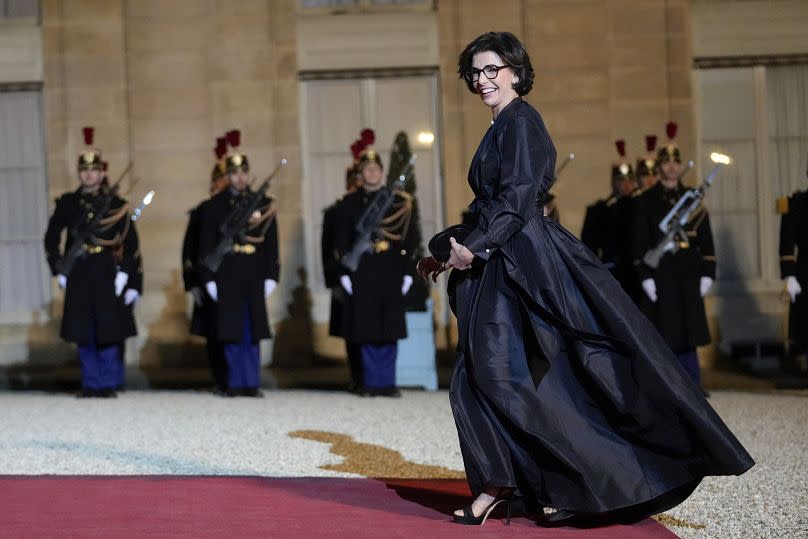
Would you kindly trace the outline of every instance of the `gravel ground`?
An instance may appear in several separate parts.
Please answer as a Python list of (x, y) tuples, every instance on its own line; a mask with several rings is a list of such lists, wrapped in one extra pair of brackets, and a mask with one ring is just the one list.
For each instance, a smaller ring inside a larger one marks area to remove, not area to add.
[[(398, 450), (408, 461), (462, 470), (462, 462), (446, 393), (405, 392), (402, 399), (362, 399), (340, 392), (268, 390), (264, 399), (222, 399), (203, 392), (129, 392), (111, 400), (79, 400), (70, 396), (35, 393), (0, 393), (0, 474), (128, 474), (307, 476), (351, 476), (318, 468), (343, 459), (330, 453), (327, 444), (289, 437), (288, 433), (299, 429), (335, 432), (353, 436), (356, 440)], [(808, 398), (790, 395), (714, 392), (711, 402), (753, 456), (758, 464), (741, 477), (707, 478), (689, 500), (667, 514), (703, 528), (665, 523), (676, 533), (685, 538), (740, 537), (808, 537)]]

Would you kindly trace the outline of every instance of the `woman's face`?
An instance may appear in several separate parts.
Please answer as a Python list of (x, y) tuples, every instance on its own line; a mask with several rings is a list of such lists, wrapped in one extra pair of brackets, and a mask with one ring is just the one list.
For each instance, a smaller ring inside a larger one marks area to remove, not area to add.
[[(510, 67), (499, 69), (495, 78), (489, 80), (485, 74), (481, 72), (478, 79), (474, 84), (476, 92), (487, 106), (500, 109), (519, 95), (513, 88), (513, 84), (519, 81)], [(472, 64), (475, 73), (489, 65), (502, 66), (506, 64), (497, 53), (490, 51), (485, 51), (473, 55)]]

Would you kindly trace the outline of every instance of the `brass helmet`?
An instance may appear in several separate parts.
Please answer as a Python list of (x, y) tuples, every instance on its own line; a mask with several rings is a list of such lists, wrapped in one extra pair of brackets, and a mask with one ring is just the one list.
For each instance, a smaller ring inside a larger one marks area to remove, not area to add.
[(92, 148), (94, 136), (94, 128), (89, 126), (83, 128), (83, 134), (84, 142), (87, 148), (79, 154), (78, 161), (78, 170), (103, 170), (103, 163), (100, 149)]
[(675, 140), (678, 128), (678, 125), (674, 122), (669, 122), (666, 126), (666, 133), (669, 139), (667, 143), (659, 149), (657, 156), (657, 163), (661, 164), (668, 161), (674, 161), (681, 164), (681, 156), (679, 148)]
[(239, 130), (230, 130), (226, 135), (227, 144), (230, 146), (230, 151), (227, 155), (225, 161), (225, 167), (227, 174), (232, 173), (240, 169), (249, 173), (250, 167), (246, 154), (243, 153), (239, 150), (241, 134)]
[(634, 179), (634, 171), (630, 163), (626, 158), (625, 141), (626, 140), (620, 139), (615, 141), (615, 145), (620, 158), (612, 164), (612, 181), (628, 179)]
[(358, 159), (358, 164), (360, 168), (366, 163), (374, 162), (383, 168), (383, 163), (380, 155), (372, 144), (375, 142), (375, 133), (372, 129), (366, 128), (360, 134), (360, 138), (361, 150)]
[(655, 151), (657, 142), (657, 135), (648, 135), (645, 137), (646, 145), (646, 154), (643, 156), (638, 158), (636, 164), (636, 172), (638, 177), (645, 176), (654, 176), (658, 174), (658, 168)]
[(213, 149), (216, 159), (214, 166), (211, 173), (211, 181), (212, 183), (226, 174), (226, 169), (225, 158), (227, 154), (227, 141), (226, 137), (218, 137), (216, 140), (216, 145)]

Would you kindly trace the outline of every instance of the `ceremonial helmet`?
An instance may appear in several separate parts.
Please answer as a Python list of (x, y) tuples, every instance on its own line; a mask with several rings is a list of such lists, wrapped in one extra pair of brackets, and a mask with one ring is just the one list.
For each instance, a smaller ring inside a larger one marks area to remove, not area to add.
[(214, 166), (211, 173), (211, 182), (214, 182), (226, 174), (226, 167), (225, 158), (227, 154), (227, 141), (226, 137), (218, 137), (216, 140), (216, 145), (213, 149), (216, 159)]
[(230, 146), (230, 151), (227, 155), (225, 161), (225, 167), (227, 174), (232, 173), (240, 169), (246, 172), (248, 172), (250, 168), (248, 160), (246, 155), (240, 151), (239, 147), (240, 145), (241, 134), (239, 130), (232, 130), (227, 132), (226, 137), (227, 144)]
[(634, 171), (630, 163), (626, 157), (625, 140), (619, 139), (614, 142), (620, 158), (612, 164), (612, 181), (623, 180), (634, 180)]
[(92, 147), (94, 136), (94, 127), (83, 127), (83, 136), (86, 149), (79, 154), (78, 161), (78, 170), (103, 170), (103, 163), (100, 150)]
[(681, 164), (681, 156), (679, 148), (675, 140), (678, 128), (677, 124), (674, 122), (669, 122), (666, 126), (666, 133), (669, 139), (667, 143), (659, 149), (657, 156), (657, 161), (659, 165), (667, 161), (674, 161)]
[(383, 163), (380, 155), (373, 146), (375, 139), (375, 132), (371, 129), (367, 128), (362, 130), (359, 141), (358, 141), (361, 145), (361, 150), (358, 157), (358, 165), (360, 169), (366, 163), (374, 162), (383, 168)]
[(636, 160), (636, 173), (638, 177), (643, 176), (654, 176), (658, 174), (658, 169), (655, 152), (657, 140), (657, 135), (648, 135), (645, 137), (646, 145), (646, 154)]

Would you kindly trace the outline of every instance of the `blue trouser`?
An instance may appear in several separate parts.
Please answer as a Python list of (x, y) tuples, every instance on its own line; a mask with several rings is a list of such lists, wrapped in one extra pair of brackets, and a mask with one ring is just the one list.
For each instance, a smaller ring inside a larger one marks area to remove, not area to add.
[(260, 387), (260, 355), (258, 343), (253, 343), (249, 304), (245, 302), (242, 339), (239, 343), (227, 343), (223, 344), (225, 360), (227, 367), (227, 380), (228, 388), (235, 389), (251, 389)]
[(228, 388), (227, 378), (228, 370), (228, 365), (224, 355), (222, 343), (219, 342), (212, 338), (208, 338), (206, 342), (206, 349), (211, 370), (215, 386), (219, 389), (223, 390)]
[(691, 349), (687, 350), (681, 350), (674, 352), (681, 365), (687, 372), (694, 381), (698, 384), (700, 384), (700, 370), (697, 353), (695, 349)]
[(395, 366), (397, 355), (397, 342), (392, 343), (378, 344), (361, 344), (360, 347), (365, 387), (372, 389), (379, 389), (395, 387)]
[(121, 344), (115, 344), (107, 346), (98, 346), (96, 341), (95, 324), (91, 323), (89, 339), (88, 344), (78, 346), (82, 377), (82, 388), (92, 390), (113, 389), (123, 385), (123, 374)]

